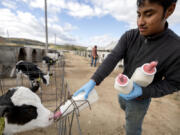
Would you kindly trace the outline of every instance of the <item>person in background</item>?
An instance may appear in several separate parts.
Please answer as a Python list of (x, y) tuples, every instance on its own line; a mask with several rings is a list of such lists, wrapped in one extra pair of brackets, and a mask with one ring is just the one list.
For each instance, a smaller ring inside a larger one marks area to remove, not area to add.
[(92, 50), (91, 57), (91, 66), (97, 67), (96, 66), (97, 59), (98, 57), (97, 50), (97, 46), (95, 45)]
[(108, 56), (98, 68), (89, 81), (73, 94), (75, 96), (82, 92), (86, 92), (85, 98), (88, 98), (88, 95), (95, 86), (98, 85), (112, 72), (119, 60), (124, 59), (124, 65), (123, 74), (127, 75), (130, 78), (137, 67), (139, 67), (144, 64), (156, 60), (158, 61), (157, 70), (154, 79), (152, 83), (146, 87), (142, 87), (134, 83), (133, 90), (128, 94), (119, 94), (118, 97), (120, 106), (125, 112), (126, 125), (125, 126), (126, 131), (126, 135), (141, 135), (142, 130), (142, 126), (143, 120), (147, 111), (152, 98), (156, 98), (164, 96), (180, 90), (180, 37), (168, 28), (168, 24), (167, 20), (172, 14), (176, 6), (177, 0), (137, 0), (137, 24), (138, 28), (127, 31), (126, 33), (122, 35), (118, 43), (112, 51)]

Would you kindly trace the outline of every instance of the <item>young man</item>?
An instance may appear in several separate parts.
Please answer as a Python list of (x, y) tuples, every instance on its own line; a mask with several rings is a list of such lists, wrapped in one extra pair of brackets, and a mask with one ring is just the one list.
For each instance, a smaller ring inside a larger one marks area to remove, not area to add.
[(121, 38), (116, 46), (97, 70), (92, 77), (90, 81), (80, 88), (74, 95), (75, 96), (84, 90), (86, 93), (85, 98), (87, 98), (89, 93), (95, 86), (100, 84), (113, 70), (119, 60), (124, 59), (124, 69), (123, 74), (127, 75), (130, 78), (137, 67), (149, 62), (156, 60), (158, 61), (157, 72), (152, 83), (146, 87), (141, 87), (134, 83), (133, 91), (126, 95), (120, 94), (119, 97), (119, 101), (121, 108), (125, 111), (126, 117), (126, 135), (141, 135), (142, 123), (145, 115), (148, 109), (152, 97), (161, 97), (174, 92), (180, 90), (180, 37), (168, 28), (167, 18), (174, 12), (177, 0), (137, 0), (137, 15), (138, 13), (137, 20), (138, 29), (134, 29), (126, 32)]
[(92, 54), (91, 59), (91, 66), (92, 66), (96, 67), (97, 57), (98, 57), (97, 50), (97, 46), (95, 45), (92, 49), (92, 51), (91, 56)]

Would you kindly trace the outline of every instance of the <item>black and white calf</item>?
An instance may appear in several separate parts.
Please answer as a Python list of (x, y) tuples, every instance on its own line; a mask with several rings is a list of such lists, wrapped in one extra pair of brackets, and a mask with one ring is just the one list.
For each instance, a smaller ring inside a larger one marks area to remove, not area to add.
[(55, 51), (56, 52), (48, 52), (47, 55), (49, 57), (55, 61), (58, 61), (60, 57), (61, 56), (59, 52)]
[(38, 80), (41, 79), (42, 79), (43, 83), (47, 85), (49, 84), (49, 81), (50, 77), (48, 72), (48, 74), (44, 74), (37, 65), (34, 64), (30, 62), (22, 61), (22, 60), (16, 63), (16, 74), (19, 79), (19, 76), (23, 74), (24, 76), (28, 77), (31, 83), (31, 86), (33, 86), (33, 82), (38, 79)]
[(53, 113), (44, 107), (41, 103), (41, 101), (39, 97), (28, 88), (24, 87), (16, 87), (8, 90), (8, 92), (1, 96), (0, 97), (0, 117), (4, 117), (5, 119), (5, 127), (3, 131), (3, 134), (6, 135), (11, 135), (15, 133), (21, 132), (34, 129), (37, 128), (41, 128), (46, 127), (52, 124), (53, 121), (49, 119), (53, 116)]
[(42, 59), (42, 63), (46, 65), (47, 65), (48, 68), (48, 72), (50, 72), (50, 68), (51, 66), (56, 64), (56, 60), (53, 59), (47, 56), (44, 56)]
[[(38, 80), (36, 80), (32, 82), (31, 87), (30, 86), (31, 91), (36, 92), (37, 92), (40, 87), (40, 81)], [(41, 89), (40, 88), (40, 90), (41, 90)]]

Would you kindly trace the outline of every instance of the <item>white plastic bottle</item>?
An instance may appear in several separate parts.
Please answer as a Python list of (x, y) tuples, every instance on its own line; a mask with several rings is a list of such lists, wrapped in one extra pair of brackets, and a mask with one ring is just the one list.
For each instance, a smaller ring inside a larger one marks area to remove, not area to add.
[(156, 67), (158, 63), (157, 61), (153, 61), (149, 63), (146, 63), (140, 67), (137, 68), (133, 74), (131, 78), (131, 80), (132, 80), (139, 85), (143, 87), (146, 87), (147, 86), (153, 81), (154, 77), (155, 74), (157, 70)]
[[(82, 92), (77, 95), (78, 96), (74, 96), (73, 95), (72, 100), (70, 100), (68, 100), (64, 103), (66, 104), (61, 105), (58, 112), (55, 113), (55, 117), (65, 116), (66, 115), (70, 113), (75, 109), (76, 109), (77, 106), (80, 111), (85, 108), (89, 106), (87, 105), (91, 104), (97, 101), (98, 99), (98, 95), (95, 89), (94, 89), (89, 93), (88, 97), (87, 102), (84, 97), (85, 96), (85, 92)], [(75, 106), (73, 105), (72, 101), (73, 100), (75, 102)], [(89, 102), (89, 104), (87, 103)]]
[(117, 91), (121, 94), (129, 94), (133, 88), (133, 81), (129, 79), (126, 75), (122, 74), (119, 74), (116, 78), (115, 80), (114, 87), (116, 90), (119, 90)]

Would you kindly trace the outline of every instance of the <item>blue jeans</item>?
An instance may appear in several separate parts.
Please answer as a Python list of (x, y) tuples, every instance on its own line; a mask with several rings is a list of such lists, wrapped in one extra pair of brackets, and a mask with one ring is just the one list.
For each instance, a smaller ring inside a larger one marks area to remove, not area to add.
[(93, 66), (96, 67), (96, 63), (97, 59), (94, 59), (92, 55), (91, 60), (91, 66), (95, 65)]
[(126, 131), (126, 135), (141, 135), (142, 127), (143, 120), (146, 113), (150, 104), (151, 100), (152, 99), (139, 100), (133, 99), (135, 100), (130, 100), (128, 101), (124, 99), (120, 96), (118, 96), (119, 100), (120, 106), (125, 112), (126, 118), (126, 125), (125, 127)]

